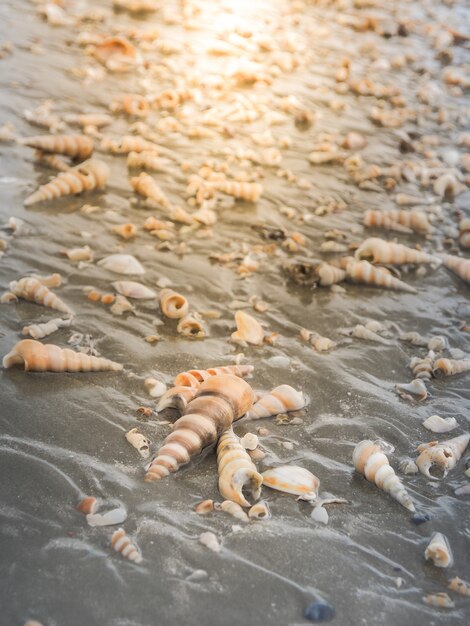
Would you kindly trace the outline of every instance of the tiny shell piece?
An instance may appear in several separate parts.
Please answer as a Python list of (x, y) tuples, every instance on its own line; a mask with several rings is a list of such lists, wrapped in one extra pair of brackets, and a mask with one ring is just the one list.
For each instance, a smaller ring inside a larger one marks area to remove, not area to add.
[(214, 501), (210, 499), (206, 499), (206, 500), (201, 501), (194, 506), (194, 510), (197, 514), (201, 515), (205, 515), (213, 511), (214, 509)]
[(137, 547), (130, 539), (122, 528), (120, 528), (113, 533), (111, 540), (111, 544), (114, 549), (115, 550), (122, 553), (123, 556), (136, 563), (141, 563), (143, 559), (142, 555)]
[(144, 274), (145, 270), (138, 260), (134, 256), (126, 254), (113, 254), (101, 259), (97, 264), (114, 273), (127, 274)]
[(449, 582), (448, 588), (453, 591), (466, 596), (470, 596), (470, 584), (464, 581), (457, 576), (452, 579)]
[(451, 417), (447, 418), (442, 418), (437, 415), (433, 415), (428, 418), (423, 422), (423, 426), (429, 430), (433, 432), (440, 433), (444, 433), (453, 430), (459, 426), (455, 418)]
[(446, 568), (452, 565), (453, 561), (453, 557), (447, 537), (441, 533), (437, 532), (432, 535), (431, 540), (426, 549), (424, 555), (426, 560), (431, 560), (436, 567)]
[(321, 506), (315, 506), (312, 511), (311, 516), (311, 518), (315, 521), (326, 525), (327, 524), (329, 519), (328, 514), (328, 513), (325, 507)]
[(249, 519), (265, 520), (270, 518), (271, 514), (267, 502), (263, 500), (259, 502), (254, 505), (249, 509), (248, 514)]
[(137, 428), (132, 428), (125, 436), (127, 441), (135, 448), (136, 448), (141, 456), (146, 459), (149, 457), (150, 450), (149, 449), (150, 444), (150, 440), (140, 433)]
[(237, 519), (244, 522), (248, 522), (249, 520), (248, 516), (243, 509), (239, 504), (230, 500), (226, 500), (222, 502), (218, 508), (223, 511), (231, 515)]
[(76, 510), (86, 515), (95, 513), (98, 505), (98, 500), (94, 497), (88, 497), (88, 496), (81, 499), (77, 505)]
[(273, 489), (299, 496), (299, 499), (309, 501), (315, 500), (317, 496), (320, 483), (319, 479), (306, 469), (299, 466), (291, 465), (284, 465), (269, 469), (262, 473), (263, 480), (263, 484)]
[(240, 310), (235, 313), (235, 321), (238, 329), (231, 336), (231, 340), (236, 343), (243, 345), (247, 343), (253, 345), (262, 345), (264, 337), (264, 332), (262, 327), (256, 319), (250, 315)]
[(102, 514), (96, 513), (95, 514), (91, 513), (86, 515), (86, 519), (88, 524), (93, 527), (98, 526), (103, 526), (119, 524), (123, 523), (127, 518), (127, 514), (126, 510), (122, 507), (118, 507)]
[(221, 549), (220, 543), (216, 536), (213, 532), (208, 531), (203, 533), (199, 537), (199, 542), (214, 552), (218, 553)]
[(455, 604), (446, 592), (439, 592), (437, 593), (428, 595), (423, 597), (423, 602), (429, 605), (441, 608), (454, 608)]
[(257, 436), (253, 433), (246, 433), (240, 440), (241, 445), (247, 450), (251, 451), (256, 449), (259, 443), (259, 440)]

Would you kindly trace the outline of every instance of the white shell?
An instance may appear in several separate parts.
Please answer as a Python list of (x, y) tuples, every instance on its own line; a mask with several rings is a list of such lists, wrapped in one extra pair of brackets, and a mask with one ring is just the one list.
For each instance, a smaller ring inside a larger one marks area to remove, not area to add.
[(149, 456), (150, 451), (149, 447), (150, 445), (150, 440), (146, 438), (143, 434), (139, 432), (137, 428), (134, 428), (125, 434), (126, 439), (133, 447), (137, 449), (140, 455), (146, 460)]
[(241, 445), (247, 450), (251, 451), (256, 449), (259, 443), (259, 439), (258, 436), (253, 433), (246, 433), (240, 440)]
[(145, 270), (138, 260), (134, 256), (126, 254), (113, 254), (101, 259), (97, 264), (114, 273), (127, 274), (144, 274)]
[(199, 542), (211, 550), (215, 552), (220, 552), (221, 546), (219, 541), (216, 536), (213, 532), (208, 531), (203, 533), (199, 536)]
[(432, 535), (431, 540), (426, 549), (424, 555), (426, 560), (432, 560), (435, 566), (442, 568), (450, 567), (453, 562), (453, 557), (447, 537), (441, 533), (437, 532)]
[(156, 292), (142, 284), (137, 282), (131, 281), (118, 281), (113, 283), (113, 287), (115, 288), (118, 293), (124, 296), (135, 299), (153, 299), (157, 297)]
[(447, 418), (442, 418), (437, 415), (433, 415), (428, 418), (423, 422), (423, 426), (429, 430), (436, 433), (444, 433), (453, 430), (459, 426), (455, 418), (451, 417)]
[(87, 514), (86, 519), (88, 524), (93, 527), (98, 526), (103, 526), (119, 524), (123, 523), (127, 518), (127, 514), (126, 510), (122, 507), (118, 507), (118, 508), (110, 510), (102, 514), (97, 513), (93, 514)]
[(426, 387), (422, 379), (414, 379), (411, 383), (407, 384), (396, 384), (395, 389), (402, 399), (411, 400), (415, 398), (419, 401), (423, 401), (427, 398), (428, 394)]
[(327, 524), (329, 519), (327, 509), (322, 506), (318, 506), (314, 507), (311, 514), (311, 518), (315, 521), (326, 525)]
[(152, 378), (147, 378), (144, 382), (145, 387), (151, 397), (155, 398), (159, 398), (164, 395), (167, 389), (165, 383), (156, 379)]
[(308, 470), (302, 467), (293, 465), (284, 465), (269, 469), (262, 473), (264, 485), (273, 489), (299, 496), (299, 499), (310, 501), (317, 497), (320, 483), (319, 479)]

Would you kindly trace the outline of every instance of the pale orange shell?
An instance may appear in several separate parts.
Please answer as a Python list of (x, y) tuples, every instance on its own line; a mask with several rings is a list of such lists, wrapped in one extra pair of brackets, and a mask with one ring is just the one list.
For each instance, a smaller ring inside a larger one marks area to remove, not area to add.
[(301, 499), (306, 500), (313, 500), (317, 497), (320, 484), (319, 479), (308, 470), (302, 467), (293, 465), (284, 465), (269, 469), (262, 473), (263, 484), (272, 489), (296, 495)]
[(130, 539), (122, 528), (121, 528), (113, 533), (111, 540), (111, 544), (114, 549), (122, 554), (126, 558), (138, 564), (142, 562), (143, 558), (141, 553), (137, 546)]
[(238, 504), (240, 506), (247, 507), (251, 505), (245, 496), (246, 491), (250, 493), (250, 497), (255, 501), (259, 498), (263, 480), (256, 467), (237, 436), (236, 436), (231, 427), (220, 436), (217, 446), (217, 459), (219, 478), (218, 485), (219, 491), (224, 498)]
[(177, 375), (174, 380), (174, 385), (188, 386), (198, 388), (203, 381), (212, 376), (223, 374), (229, 374), (241, 377), (245, 377), (250, 375), (254, 368), (252, 365), (235, 365), (231, 366), (222, 366), (213, 368), (209, 368), (206, 370), (188, 370)]
[(235, 321), (237, 325), (237, 330), (231, 336), (232, 341), (243, 344), (262, 345), (264, 338), (264, 332), (259, 322), (253, 317), (243, 311), (237, 311), (235, 314)]
[(258, 419), (275, 415), (286, 412), (299, 410), (305, 407), (307, 402), (306, 398), (303, 393), (296, 390), (292, 387), (288, 385), (280, 385), (264, 396), (257, 402), (253, 406), (246, 416), (253, 419)]
[(74, 312), (44, 284), (44, 281), (39, 278), (30, 277), (26, 277), (16, 281), (12, 281), (9, 286), (12, 293), (17, 297), (43, 305), (70, 315)]
[(160, 292), (160, 306), (163, 314), (167, 317), (173, 319), (180, 319), (186, 316), (189, 310), (189, 305), (187, 299), (182, 295), (170, 289), (166, 288)]
[(24, 138), (20, 139), (19, 143), (46, 153), (61, 154), (69, 156), (78, 159), (86, 159), (90, 157), (94, 148), (94, 143), (92, 139), (85, 135), (43, 135)]
[(141, 172), (139, 176), (131, 178), (131, 184), (135, 192), (153, 201), (164, 208), (170, 208), (170, 203), (167, 197), (154, 180), (154, 179), (144, 172)]
[(362, 243), (355, 253), (356, 260), (369, 260), (375, 263), (396, 264), (396, 265), (405, 264), (413, 264), (430, 263), (439, 265), (441, 262), (439, 258), (401, 244), (386, 241), (379, 238), (369, 238)]

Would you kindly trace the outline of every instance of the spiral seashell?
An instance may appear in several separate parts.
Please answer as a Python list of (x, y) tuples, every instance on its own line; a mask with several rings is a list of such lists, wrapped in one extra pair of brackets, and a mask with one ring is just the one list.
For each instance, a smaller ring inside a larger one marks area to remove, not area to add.
[(86, 130), (92, 128), (97, 129), (109, 125), (113, 122), (113, 118), (109, 115), (96, 113), (89, 114), (67, 114), (64, 118), (67, 123), (73, 125), (80, 126)]
[(222, 511), (227, 513), (239, 520), (247, 523), (249, 520), (248, 516), (239, 504), (230, 500), (226, 500), (220, 504), (217, 508)]
[(447, 418), (443, 418), (437, 415), (433, 415), (423, 421), (423, 426), (429, 430), (436, 433), (444, 433), (449, 432), (457, 428), (458, 424), (455, 418), (451, 417)]
[(117, 234), (124, 239), (128, 240), (136, 236), (137, 232), (137, 229), (135, 225), (131, 223), (122, 224), (112, 227), (112, 231)]
[(442, 473), (442, 478), (445, 478), (450, 470), (454, 468), (467, 447), (470, 440), (470, 434), (466, 434), (441, 442), (434, 441), (427, 444), (423, 444), (418, 447), (419, 455), (416, 462), (420, 471), (430, 479), (439, 480), (438, 476), (431, 475), (430, 470), (433, 466), (437, 466)]
[(130, 135), (121, 137), (119, 140), (113, 140), (106, 137), (101, 141), (101, 149), (112, 154), (129, 154), (130, 152), (157, 151), (159, 147), (155, 144), (146, 140), (139, 136)]
[(221, 546), (219, 541), (216, 536), (213, 532), (208, 531), (203, 533), (199, 536), (199, 542), (203, 545), (208, 548), (212, 551), (217, 553), (221, 551)]
[(39, 150), (36, 150), (34, 156), (35, 162), (48, 167), (56, 171), (63, 172), (69, 171), (71, 167), (64, 159), (56, 155), (43, 152)]
[(213, 368), (209, 368), (206, 370), (188, 370), (177, 375), (174, 380), (174, 385), (186, 386), (198, 388), (201, 383), (209, 377), (224, 374), (229, 374), (243, 378), (249, 376), (255, 368), (251, 365), (234, 365), (232, 366), (222, 366)]
[(65, 196), (78, 194), (83, 192), (105, 187), (109, 176), (109, 168), (105, 163), (96, 159), (90, 159), (77, 166), (59, 174), (59, 175), (48, 183), (40, 187), (24, 201), (25, 206), (29, 206), (36, 203)]
[(353, 463), (357, 471), (363, 475), (368, 481), (375, 482), (378, 488), (387, 492), (397, 501), (408, 510), (414, 512), (415, 508), (410, 497), (393, 469), (390, 465), (387, 456), (383, 453), (380, 445), (369, 440), (364, 440), (355, 446), (353, 454)]
[(330, 338), (320, 336), (319, 334), (313, 331), (309, 331), (306, 329), (301, 329), (300, 334), (301, 338), (312, 346), (313, 349), (318, 352), (328, 351), (336, 346), (336, 343), (329, 339)]
[(251, 505), (245, 496), (244, 491), (249, 493), (250, 498), (255, 501), (259, 498), (261, 490), (262, 478), (253, 462), (238, 438), (233, 432), (232, 428), (228, 428), (221, 436), (217, 445), (217, 458), (219, 479), (218, 483), (219, 491), (223, 497), (234, 502), (241, 506), (247, 507)]
[(435, 357), (434, 353), (432, 353), (425, 358), (413, 357), (411, 360), (409, 366), (415, 378), (426, 380), (431, 380), (432, 377), (433, 367)]
[(432, 561), (436, 567), (446, 568), (451, 566), (453, 562), (453, 557), (447, 537), (441, 533), (435, 532), (432, 536), (430, 542), (426, 548), (424, 555), (426, 560), (432, 560)]
[(42, 283), (39, 279), (31, 277), (26, 277), (16, 281), (12, 281), (9, 285), (11, 292), (16, 296), (25, 300), (33, 302), (62, 312), (73, 316), (73, 311), (59, 298)]
[(153, 299), (157, 297), (156, 292), (142, 284), (137, 282), (131, 281), (116, 281), (118, 282), (111, 283), (118, 293), (126, 297), (129, 297), (135, 299)]
[(155, 459), (150, 463), (145, 477), (146, 481), (158, 480), (172, 472), (177, 471), (180, 466), (189, 462), (192, 457), (200, 453), (202, 449), (215, 441), (223, 431), (230, 427), (231, 423), (244, 415), (251, 406), (254, 400), (254, 394), (249, 384), (239, 377), (228, 375), (218, 375), (210, 378), (201, 384), (194, 399), (189, 402), (182, 417), (174, 423), (173, 430), (166, 438)]
[(216, 191), (222, 192), (235, 198), (251, 202), (257, 202), (261, 196), (264, 190), (261, 184), (257, 183), (244, 182), (227, 180), (222, 180), (220, 181), (211, 181), (206, 183), (207, 187)]
[(24, 371), (47, 371), (58, 372), (103, 371), (107, 370), (118, 371), (123, 369), (122, 365), (104, 358), (90, 356), (80, 352), (75, 352), (69, 349), (64, 349), (52, 344), (43, 344), (37, 341), (30, 339), (26, 339), (18, 342), (8, 354), (3, 359), (3, 367), (8, 368), (18, 365), (24, 365)]
[(187, 299), (182, 295), (168, 288), (161, 290), (159, 297), (162, 313), (167, 317), (171, 319), (180, 319), (186, 316), (189, 310), (189, 305)]
[(231, 340), (242, 345), (250, 344), (253, 345), (262, 345), (264, 338), (264, 332), (259, 322), (253, 317), (243, 311), (237, 311), (235, 314), (235, 321), (237, 325), (237, 330), (231, 336)]
[(288, 385), (280, 385), (264, 396), (257, 402), (253, 406), (247, 413), (247, 417), (253, 419), (258, 419), (272, 416), (291, 411), (300, 410), (306, 406), (307, 400), (303, 392), (298, 391)]
[(450, 270), (464, 281), (470, 285), (470, 259), (466, 259), (464, 258), (451, 255), (441, 255), (441, 258), (445, 267)]
[(112, 103), (110, 107), (112, 112), (122, 112), (130, 116), (145, 117), (149, 114), (149, 105), (145, 97), (137, 94), (127, 94), (120, 99)]
[(138, 260), (134, 256), (125, 254), (114, 254), (103, 258), (97, 264), (112, 272), (122, 274), (132, 274), (141, 275), (145, 273), (145, 270)]
[(141, 456), (146, 460), (149, 456), (150, 450), (149, 448), (150, 444), (150, 440), (140, 433), (137, 428), (133, 428), (127, 432), (125, 436), (127, 441), (135, 448), (136, 448)]
[(383, 338), (376, 332), (367, 327), (367, 325), (359, 324), (351, 329), (342, 331), (345, 334), (349, 336), (386, 345), (390, 345), (390, 342)]
[(251, 507), (248, 512), (248, 516), (250, 520), (266, 520), (270, 518), (271, 514), (268, 505), (266, 501), (260, 501)]
[(207, 334), (199, 314), (189, 314), (179, 320), (177, 327), (177, 332), (187, 337), (194, 338), (202, 338)]
[(39, 150), (43, 153), (63, 154), (78, 160), (83, 160), (90, 157), (94, 148), (94, 143), (92, 139), (85, 135), (45, 135), (23, 138), (18, 140), (18, 143)]
[(464, 581), (457, 576), (452, 579), (449, 582), (448, 588), (453, 591), (462, 595), (470, 596), (470, 584)]
[(336, 284), (345, 280), (347, 276), (347, 272), (344, 270), (336, 267), (325, 262), (321, 262), (316, 269), (316, 271), (319, 279), (317, 283), (321, 286), (330, 286)]
[(164, 393), (161, 397), (156, 407), (158, 412), (159, 412), (167, 408), (174, 408), (183, 413), (187, 405), (195, 396), (197, 392), (197, 387), (175, 386)]
[(128, 169), (137, 168), (141, 168), (152, 171), (161, 171), (164, 169), (164, 165), (156, 150), (151, 151), (147, 150), (139, 152), (132, 151), (128, 153), (127, 160), (127, 165)]
[(139, 176), (131, 178), (131, 185), (136, 192), (146, 198), (151, 200), (163, 208), (170, 208), (170, 203), (168, 199), (152, 177), (150, 177), (146, 172), (141, 172)]
[(464, 359), (458, 360), (454, 359), (438, 358), (434, 363), (432, 372), (435, 378), (439, 378), (437, 377), (456, 375), (470, 370), (470, 359)]
[(414, 331), (409, 331), (411, 332), (401, 333), (398, 338), (402, 341), (410, 342), (412, 344), (418, 346), (427, 346), (428, 341), (424, 338), (418, 333)]
[(405, 291), (409, 293), (417, 293), (416, 289), (393, 276), (389, 271), (384, 268), (379, 267), (375, 267), (367, 261), (352, 262), (348, 263), (346, 271), (347, 277), (353, 280), (353, 282), (382, 287), (388, 289)]
[(293, 465), (284, 465), (269, 469), (262, 473), (263, 484), (272, 489), (295, 495), (301, 500), (312, 501), (317, 498), (320, 484), (319, 479), (308, 470), (302, 467)]
[(430, 594), (422, 598), (423, 602), (428, 605), (437, 607), (442, 608), (454, 608), (455, 604), (447, 593), (443, 592), (437, 592), (439, 593)]
[(114, 549), (133, 562), (139, 564), (144, 560), (141, 553), (137, 546), (133, 543), (122, 528), (120, 528), (114, 532), (111, 538), (111, 544)]
[(439, 258), (403, 245), (383, 240), (379, 238), (369, 238), (362, 243), (355, 253), (355, 258), (359, 260), (366, 260), (375, 263), (380, 263), (396, 265), (407, 264), (419, 264), (428, 263), (440, 265), (441, 261)]
[(427, 214), (425, 212), (416, 210), (409, 211), (392, 209), (388, 211), (374, 210), (369, 210), (365, 212), (363, 222), (365, 226), (372, 227), (378, 227), (390, 230), (394, 230), (400, 232), (409, 233), (413, 231), (422, 234), (429, 232), (430, 226)]
[(72, 322), (74, 318), (63, 319), (57, 318), (42, 324), (36, 324), (25, 326), (22, 330), (22, 335), (30, 335), (34, 339), (41, 339), (55, 332), (59, 329), (63, 327), (68, 327)]

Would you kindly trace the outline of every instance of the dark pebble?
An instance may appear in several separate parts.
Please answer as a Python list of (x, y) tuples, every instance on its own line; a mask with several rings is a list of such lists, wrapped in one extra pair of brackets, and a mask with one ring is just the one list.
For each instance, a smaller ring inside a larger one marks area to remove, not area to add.
[(333, 606), (326, 601), (320, 600), (309, 605), (305, 611), (304, 615), (306, 619), (315, 622), (326, 622), (332, 620), (335, 614), (335, 610)]
[(416, 525), (420, 525), (427, 522), (431, 520), (431, 516), (429, 514), (425, 513), (423, 514), (415, 514), (411, 519), (412, 522)]

